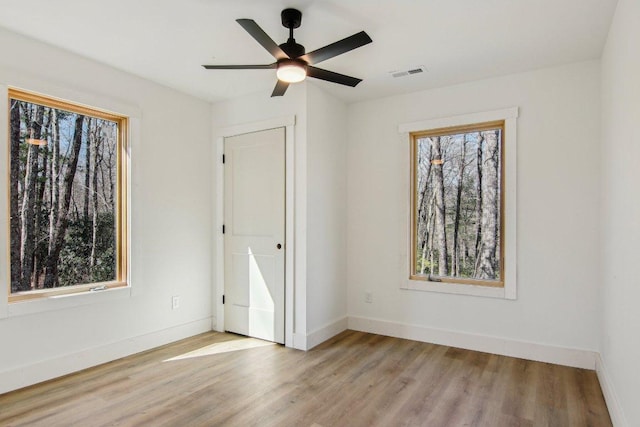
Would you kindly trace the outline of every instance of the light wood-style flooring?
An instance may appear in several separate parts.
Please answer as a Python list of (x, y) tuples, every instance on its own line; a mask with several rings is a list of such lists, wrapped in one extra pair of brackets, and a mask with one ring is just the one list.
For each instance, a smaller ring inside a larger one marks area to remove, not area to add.
[(610, 426), (611, 424), (595, 372), (352, 331), (346, 331), (308, 352), (299, 351), (238, 336), (213, 332), (200, 335), (61, 378), (0, 396), (0, 426), (219, 426), (414, 426)]

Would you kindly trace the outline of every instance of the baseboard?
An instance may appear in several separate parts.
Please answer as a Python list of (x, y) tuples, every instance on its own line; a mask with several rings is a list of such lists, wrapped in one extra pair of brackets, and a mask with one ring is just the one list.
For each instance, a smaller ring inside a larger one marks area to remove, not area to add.
[(111, 361), (195, 335), (206, 332), (211, 330), (212, 322), (211, 316), (207, 318), (162, 330), (104, 345), (88, 349), (78, 352), (24, 366), (0, 373), (0, 394), (52, 379)]
[(294, 333), (292, 337), (292, 348), (299, 350), (306, 351), (307, 349), (306, 339), (306, 335), (299, 333)]
[(309, 350), (325, 341), (342, 332), (346, 330), (348, 325), (348, 318), (344, 316), (317, 329), (307, 335), (306, 340), (306, 349)]
[(596, 357), (596, 371), (609, 413), (612, 423), (614, 427), (628, 427), (629, 425), (625, 416), (621, 405), (616, 393), (605, 365), (599, 353)]
[(594, 370), (597, 352), (586, 350), (560, 347), (536, 343), (512, 340), (498, 337), (472, 334), (468, 333), (426, 327), (363, 317), (348, 316), (348, 328), (354, 330), (454, 347), (537, 361)]

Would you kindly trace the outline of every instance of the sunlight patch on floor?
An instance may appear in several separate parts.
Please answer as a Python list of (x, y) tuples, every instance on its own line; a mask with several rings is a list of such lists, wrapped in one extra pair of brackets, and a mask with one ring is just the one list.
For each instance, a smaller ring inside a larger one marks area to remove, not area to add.
[(252, 338), (240, 338), (242, 339), (233, 340), (212, 344), (190, 352), (166, 360), (164, 362), (181, 360), (218, 354), (255, 348), (275, 345), (275, 343)]

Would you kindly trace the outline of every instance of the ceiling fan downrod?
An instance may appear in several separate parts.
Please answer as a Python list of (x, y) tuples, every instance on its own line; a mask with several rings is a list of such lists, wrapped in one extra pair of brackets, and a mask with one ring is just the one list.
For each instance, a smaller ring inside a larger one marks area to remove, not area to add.
[(281, 21), (283, 26), (289, 29), (289, 37), (286, 43), (279, 45), (282, 50), (292, 59), (298, 58), (306, 53), (304, 46), (296, 42), (294, 36), (294, 29), (300, 27), (302, 19), (302, 14), (299, 10), (291, 8), (282, 10), (281, 15)]

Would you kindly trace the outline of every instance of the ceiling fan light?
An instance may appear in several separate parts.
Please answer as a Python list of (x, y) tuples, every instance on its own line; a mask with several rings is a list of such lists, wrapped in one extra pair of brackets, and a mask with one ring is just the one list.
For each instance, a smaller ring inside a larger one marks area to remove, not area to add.
[(301, 64), (297, 62), (293, 61), (287, 61), (279, 64), (277, 70), (276, 74), (278, 79), (284, 82), (289, 83), (295, 83), (303, 81), (306, 77), (306, 68)]

